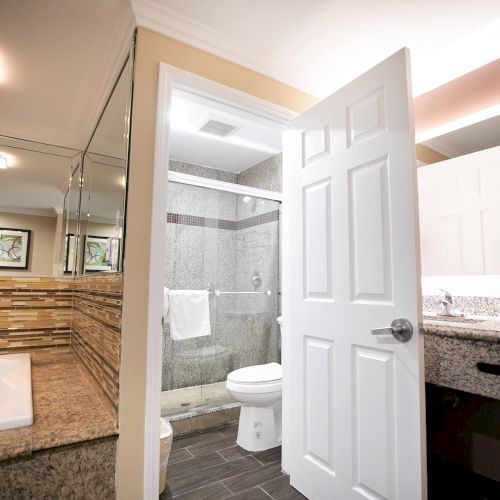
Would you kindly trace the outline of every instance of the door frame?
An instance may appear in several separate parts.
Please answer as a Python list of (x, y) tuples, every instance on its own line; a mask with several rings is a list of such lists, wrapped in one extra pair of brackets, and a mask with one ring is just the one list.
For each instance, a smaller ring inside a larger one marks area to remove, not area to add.
[[(253, 114), (258, 117), (286, 126), (299, 114), (292, 110), (167, 64), (160, 61), (159, 68), (153, 177), (154, 182), (151, 221), (151, 238), (165, 231), (165, 208), (167, 203), (168, 167), (169, 121), (169, 108), (173, 88), (190, 91)], [(160, 421), (158, 417), (161, 412), (160, 399), (161, 387), (163, 330), (162, 326), (163, 308), (163, 279), (164, 257), (166, 248), (164, 238), (156, 238), (150, 254), (150, 261), (160, 265), (149, 266), (149, 294), (147, 336), (147, 362), (144, 437), (144, 499), (154, 499), (159, 497), (159, 447)], [(286, 342), (282, 342), (282, 356), (286, 357)]]

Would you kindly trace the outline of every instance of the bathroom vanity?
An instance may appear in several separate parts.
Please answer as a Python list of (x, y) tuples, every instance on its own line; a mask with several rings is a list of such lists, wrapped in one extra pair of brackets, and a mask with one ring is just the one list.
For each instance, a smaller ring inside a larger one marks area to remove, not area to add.
[(497, 498), (500, 493), (500, 395), (500, 318), (469, 317), (461, 318), (424, 317), (420, 332), (424, 334), (425, 356), (428, 473), (429, 498)]
[(480, 395), (500, 400), (500, 318), (432, 318), (425, 315), (422, 330), (424, 334), (424, 346), (426, 382), (440, 386)]

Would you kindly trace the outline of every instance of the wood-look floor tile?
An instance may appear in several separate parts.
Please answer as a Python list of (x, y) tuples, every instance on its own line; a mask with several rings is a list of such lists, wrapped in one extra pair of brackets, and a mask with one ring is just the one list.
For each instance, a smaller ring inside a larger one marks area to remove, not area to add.
[[(282, 475), (281, 466), (282, 465), (278, 462), (263, 466), (262, 466), (227, 479), (222, 482), (227, 487), (234, 493), (238, 493), (258, 485)], [(236, 463), (234, 462), (227, 462), (227, 464)]]
[(219, 430), (224, 436), (236, 435), (238, 431), (238, 426), (239, 422), (238, 421), (234, 421), (226, 424), (216, 429)]
[[(220, 482), (216, 482), (201, 488), (188, 493), (183, 494), (175, 497), (175, 500), (223, 500), (227, 498), (232, 496), (231, 492)], [(160, 500), (168, 497), (160, 494)]]
[(168, 461), (169, 467), (172, 465), (182, 461), (192, 459), (193, 457), (185, 448), (179, 450), (175, 450), (170, 453)]
[(279, 446), (274, 448), (260, 452), (256, 452), (252, 454), (255, 458), (265, 465), (277, 461), (281, 461), (281, 446)]
[(229, 447), (234, 446), (235, 442), (234, 436), (222, 436), (222, 434), (219, 438), (211, 439), (210, 441), (194, 445), (187, 447), (188, 451), (196, 457), (198, 456), (205, 455), (212, 452), (222, 450)]
[(209, 484), (233, 477), (239, 475), (244, 475), (250, 473), (258, 468), (264, 468), (252, 457), (242, 457), (240, 459), (218, 465), (199, 471), (172, 478), (168, 478), (167, 483), (167, 489), (166, 498), (171, 498), (177, 495), (193, 491)]
[(174, 439), (172, 446), (172, 450), (176, 450), (190, 446), (199, 444), (223, 437), (221, 433), (217, 431), (209, 431), (204, 433), (200, 433), (190, 434), (186, 436), (180, 437), (178, 439)]
[(270, 495), (273, 499), (278, 500), (303, 500), (307, 498), (304, 496), (290, 485), (290, 479), (288, 475), (284, 475), (264, 483), (259, 486)]
[(218, 452), (225, 460), (229, 461), (246, 456), (251, 454), (251, 452), (246, 450), (245, 450), (237, 445), (236, 445), (220, 450)]
[(193, 472), (201, 472), (206, 469), (220, 464), (226, 462), (218, 453), (214, 452), (207, 454), (198, 457), (172, 464), (169, 464), (168, 469), (168, 476), (172, 478)]
[(232, 496), (229, 498), (232, 500), (270, 500), (270, 498), (263, 490), (258, 487), (255, 487), (251, 489)]

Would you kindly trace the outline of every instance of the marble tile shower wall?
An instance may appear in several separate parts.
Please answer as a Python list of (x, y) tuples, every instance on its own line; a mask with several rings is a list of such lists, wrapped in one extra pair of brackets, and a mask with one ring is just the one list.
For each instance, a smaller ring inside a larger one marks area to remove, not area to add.
[[(166, 390), (223, 381), (230, 370), (245, 366), (278, 360), (278, 332), (276, 318), (278, 312), (279, 262), (279, 224), (277, 216), (278, 203), (260, 200), (244, 203), (241, 196), (209, 189), (170, 183), (167, 212), (236, 222), (229, 228), (211, 227), (178, 223), (168, 223), (165, 236), (167, 248), (165, 275), (165, 282), (170, 288), (187, 289), (205, 288), (210, 284), (223, 291), (253, 290), (252, 277), (255, 271), (262, 272), (263, 280), (260, 290), (272, 289), (273, 293), (270, 297), (265, 295), (248, 296), (226, 295), (210, 298), (210, 309), (212, 328), (212, 336), (175, 342), (171, 340), (169, 328), (166, 324), (164, 335), (162, 390)], [(235, 183), (236, 175), (220, 178), (228, 173), (210, 169), (171, 161), (169, 166), (177, 171), (214, 178)], [(257, 219), (257, 216), (275, 211), (274, 216)]]

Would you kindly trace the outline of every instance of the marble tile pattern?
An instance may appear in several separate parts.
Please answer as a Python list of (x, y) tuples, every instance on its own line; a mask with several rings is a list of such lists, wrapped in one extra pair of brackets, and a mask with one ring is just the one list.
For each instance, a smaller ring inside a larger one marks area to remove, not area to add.
[[(224, 381), (229, 371), (244, 366), (278, 360), (277, 328), (279, 275), (278, 255), (279, 247), (279, 204), (273, 201), (252, 199), (245, 204), (241, 195), (169, 182), (168, 211), (171, 215), (166, 230), (166, 252), (165, 283), (169, 288), (186, 289), (205, 289), (210, 284), (221, 291), (253, 291), (252, 276), (255, 271), (263, 272), (262, 290), (270, 289), (274, 292), (271, 297), (260, 295), (250, 296), (224, 295), (210, 298), (212, 336), (173, 342), (166, 324), (164, 335), (162, 391)], [(224, 225), (213, 223), (205, 226), (206, 219), (227, 221)], [(197, 171), (203, 171), (205, 177), (211, 177), (211, 172), (197, 166)], [(181, 218), (180, 214), (192, 219)]]
[(276, 192), (282, 192), (282, 154), (280, 153), (259, 163), (239, 173), (237, 179), (237, 183), (240, 184)]
[(242, 449), (236, 443), (238, 421), (233, 421), (212, 429), (174, 437), (167, 470), (167, 487), (159, 499), (198, 500), (206, 499), (219, 500), (230, 498), (237, 500), (297, 500), (306, 499), (290, 485), (289, 478), (281, 469), (281, 447), (254, 453)]
[(115, 498), (115, 476), (116, 436), (104, 438), (35, 452), (30, 455), (18, 457), (0, 462), (0, 499), (79, 499), (83, 500), (110, 499)]
[(122, 302), (122, 274), (101, 274), (79, 277), (75, 279), (73, 314), (71, 344), (89, 381), (100, 396), (116, 423), (118, 418), (120, 349), (121, 314)]
[[(500, 316), (500, 297), (461, 296), (454, 296), (454, 303), (455, 307), (467, 315), (482, 316), (494, 317), (495, 316)], [(440, 295), (423, 295), (423, 308), (425, 313), (435, 314), (438, 311), (440, 303)]]
[(231, 183), (237, 183), (237, 174), (234, 173), (216, 169), (175, 160), (169, 160), (169, 170), (183, 173), (200, 177), (204, 177)]
[(424, 334), (474, 341), (475, 340), (487, 342), (494, 344), (500, 344), (500, 318), (492, 318), (474, 323), (461, 323), (459, 318), (456, 318), (456, 321), (444, 321), (424, 319), (422, 330)]
[(500, 367), (500, 343), (495, 343), (454, 337), (449, 334), (448, 336), (429, 334), (424, 335), (424, 350), (426, 382), (500, 400), (500, 384), (498, 375), (483, 372), (478, 369), (478, 363), (486, 363)]
[(35, 451), (78, 442), (114, 435), (117, 431), (115, 422), (103, 404), (101, 397), (94, 390), (86, 378), (71, 348), (67, 346), (53, 349), (38, 349), (30, 350), (31, 355), (34, 419), (34, 425), (0, 432), (0, 461), (22, 454), (29, 454)]
[(0, 352), (5, 351), (9, 352), (31, 348), (51, 348), (70, 344), (72, 313), (73, 283), (72, 279), (45, 277), (2, 277), (0, 279)]

